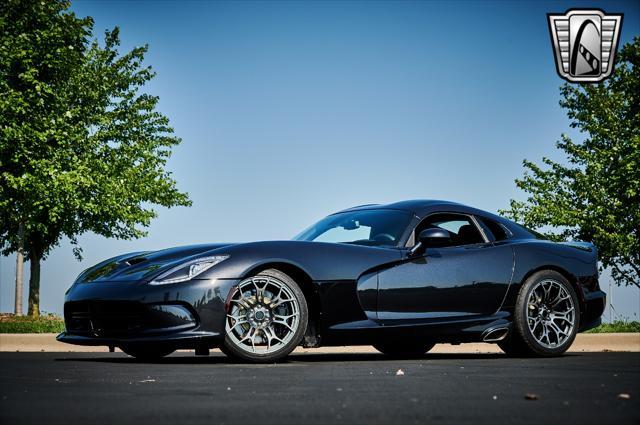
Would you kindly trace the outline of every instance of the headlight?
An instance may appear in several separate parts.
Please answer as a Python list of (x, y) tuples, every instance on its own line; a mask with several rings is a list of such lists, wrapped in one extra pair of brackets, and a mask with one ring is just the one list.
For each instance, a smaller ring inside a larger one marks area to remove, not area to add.
[(187, 281), (197, 276), (217, 264), (229, 258), (229, 255), (220, 255), (218, 256), (214, 256), (198, 258), (181, 264), (165, 272), (149, 283), (152, 285), (170, 284)]

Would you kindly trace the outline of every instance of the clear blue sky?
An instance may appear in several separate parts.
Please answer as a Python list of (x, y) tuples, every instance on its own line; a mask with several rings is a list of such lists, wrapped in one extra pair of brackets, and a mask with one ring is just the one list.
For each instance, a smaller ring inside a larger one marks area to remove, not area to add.
[[(269, 2), (75, 1), (72, 8), (79, 16), (93, 15), (97, 35), (119, 24), (125, 50), (147, 42), (151, 47), (146, 61), (159, 73), (147, 91), (160, 96), (160, 109), (169, 117), (182, 141), (168, 164), (181, 189), (190, 192), (194, 207), (163, 210), (149, 229), (149, 237), (134, 241), (109, 240), (89, 234), (79, 238), (86, 258), (81, 264), (74, 260), (68, 240), (55, 249), (42, 267), (41, 309), (61, 313), (64, 291), (82, 269), (115, 254), (198, 242), (288, 239), (312, 222), (336, 210), (359, 204), (417, 198), (451, 199), (491, 211), (506, 207), (511, 197), (521, 198), (512, 180), (522, 174), (521, 161), (525, 158), (538, 161), (544, 155), (560, 160), (553, 143), (568, 129), (568, 120), (558, 104), (561, 79), (557, 76), (547, 26), (546, 13), (596, 5), (608, 12), (625, 12), (621, 42), (640, 34), (640, 2), (316, 2)], [(0, 259), (0, 311), (13, 311), (15, 256)], [(640, 315), (640, 290), (629, 288), (615, 290), (614, 303), (619, 313), (632, 317)], [(608, 278), (602, 278), (603, 287), (608, 290)]]

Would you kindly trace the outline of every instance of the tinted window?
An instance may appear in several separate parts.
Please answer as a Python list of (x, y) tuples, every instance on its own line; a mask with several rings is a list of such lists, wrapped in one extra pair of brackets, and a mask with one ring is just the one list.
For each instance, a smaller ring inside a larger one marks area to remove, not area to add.
[(477, 217), (489, 230), (494, 236), (494, 240), (499, 241), (507, 239), (510, 236), (504, 226), (497, 222), (493, 220), (482, 217)]
[(485, 242), (480, 232), (474, 223), (468, 216), (457, 214), (434, 214), (424, 219), (417, 227), (415, 233), (415, 241), (422, 230), (430, 228), (440, 228), (446, 230), (450, 236), (450, 242), (446, 246), (457, 246), (481, 243)]
[(329, 216), (310, 227), (294, 238), (296, 240), (355, 244), (373, 246), (397, 246), (412, 217), (409, 212), (397, 210), (361, 210), (339, 213)]

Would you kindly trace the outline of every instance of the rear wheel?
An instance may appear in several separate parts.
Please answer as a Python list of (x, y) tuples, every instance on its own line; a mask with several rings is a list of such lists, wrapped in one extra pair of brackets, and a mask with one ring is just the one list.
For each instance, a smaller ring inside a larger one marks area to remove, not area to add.
[(398, 342), (394, 343), (391, 342), (387, 343), (378, 343), (373, 345), (374, 348), (385, 355), (396, 358), (405, 358), (420, 357), (432, 349), (435, 345), (435, 343), (416, 343)]
[(287, 356), (301, 341), (307, 326), (308, 316), (308, 308), (303, 294), (296, 282), (287, 275), (275, 269), (269, 269), (240, 282), (231, 297), (227, 314), (225, 339), (221, 350), (230, 357), (241, 361), (262, 362), (274, 362)]
[(158, 360), (174, 352), (175, 349), (168, 347), (152, 345), (148, 345), (132, 345), (121, 347), (120, 346), (121, 350), (130, 356), (134, 357), (140, 360), (149, 361)]
[(497, 344), (508, 354), (518, 356), (557, 356), (562, 354), (572, 345), (578, 330), (580, 314), (578, 299), (572, 285), (559, 273), (554, 271), (547, 270), (534, 273), (521, 287), (516, 304), (515, 315), (515, 326), (508, 338)]

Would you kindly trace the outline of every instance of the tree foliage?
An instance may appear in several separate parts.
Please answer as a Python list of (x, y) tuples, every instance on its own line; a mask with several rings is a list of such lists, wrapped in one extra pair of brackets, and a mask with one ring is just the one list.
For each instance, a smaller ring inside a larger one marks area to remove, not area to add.
[(571, 127), (579, 131), (585, 139), (578, 143), (564, 133), (556, 145), (567, 157), (563, 164), (544, 157), (542, 167), (530, 161), (524, 160), (525, 172), (523, 178), (516, 180), (517, 186), (529, 195), (525, 202), (512, 199), (508, 216), (532, 228), (546, 227), (553, 229), (547, 234), (556, 239), (574, 239), (592, 242), (597, 246), (602, 267), (611, 269), (615, 283), (622, 285), (640, 285), (640, 38), (636, 38), (630, 43), (625, 45), (618, 54), (615, 71), (612, 77), (598, 84), (580, 85), (565, 84), (561, 88), (561, 106), (567, 110)]
[(38, 315), (39, 263), (66, 235), (76, 246), (74, 252), (79, 257), (81, 252), (77, 244), (77, 236), (86, 232), (93, 232), (102, 236), (129, 239), (145, 235), (144, 229), (156, 215), (153, 205), (168, 207), (190, 204), (187, 194), (180, 192), (165, 165), (172, 148), (181, 141), (174, 136), (167, 117), (155, 110), (159, 99), (144, 92), (142, 87), (155, 76), (150, 67), (143, 65), (147, 45), (121, 54), (119, 50), (119, 29), (106, 31), (102, 43), (93, 38), (93, 21), (90, 17), (80, 18), (68, 10), (70, 2), (59, 0), (4, 0), (0, 6), (0, 248), (5, 256), (17, 250), (19, 224), (24, 225), (24, 249), (31, 266), (29, 313)]

